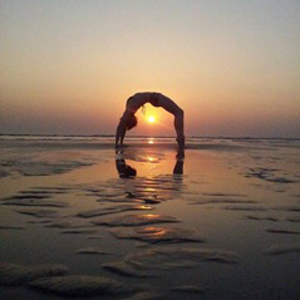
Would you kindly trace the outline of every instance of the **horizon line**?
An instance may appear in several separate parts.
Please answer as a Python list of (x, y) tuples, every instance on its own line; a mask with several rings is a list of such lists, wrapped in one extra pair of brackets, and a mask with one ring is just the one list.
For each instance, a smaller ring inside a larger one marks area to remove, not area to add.
[[(109, 137), (115, 137), (115, 134), (54, 134), (48, 133), (44, 134), (40, 133), (0, 133), (0, 136), (20, 136), (47, 137)], [(186, 138), (204, 138), (227, 139), (278, 139), (299, 140), (300, 138), (300, 137), (288, 137), (268, 136), (262, 137), (246, 136), (228, 136), (206, 135), (202, 136), (192, 135), (187, 135)], [(175, 136), (165, 135), (158, 136), (142, 135), (128, 135), (127, 138), (175, 138)]]

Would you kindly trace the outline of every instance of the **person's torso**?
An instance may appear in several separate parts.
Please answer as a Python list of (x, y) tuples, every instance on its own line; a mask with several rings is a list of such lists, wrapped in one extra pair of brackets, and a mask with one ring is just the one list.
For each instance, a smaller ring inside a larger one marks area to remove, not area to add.
[(149, 102), (150, 103), (154, 106), (159, 106), (158, 102), (159, 94), (160, 93), (150, 92), (144, 92), (140, 93), (137, 93), (135, 94), (127, 100), (127, 102), (126, 107), (130, 109), (131, 110), (136, 111), (145, 104)]

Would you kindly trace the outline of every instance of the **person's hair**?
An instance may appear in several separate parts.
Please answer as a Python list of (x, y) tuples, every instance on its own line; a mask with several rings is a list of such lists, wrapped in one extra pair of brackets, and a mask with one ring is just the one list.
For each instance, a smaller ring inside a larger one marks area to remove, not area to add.
[(132, 166), (127, 165), (126, 168), (125, 174), (127, 178), (130, 177), (135, 177), (137, 173), (136, 171), (137, 170), (131, 167)]
[(137, 117), (135, 115), (131, 115), (129, 119), (127, 121), (126, 125), (126, 129), (129, 130), (133, 128), (137, 125)]

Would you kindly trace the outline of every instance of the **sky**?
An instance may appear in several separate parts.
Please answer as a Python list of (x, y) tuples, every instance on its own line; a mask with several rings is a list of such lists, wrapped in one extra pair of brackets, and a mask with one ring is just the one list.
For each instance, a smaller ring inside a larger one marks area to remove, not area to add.
[[(94, 0), (0, 0), (0, 133), (25, 134), (114, 134), (119, 120), (125, 108), (126, 99), (137, 92), (150, 91), (160, 92), (174, 100), (185, 112), (185, 136), (276, 137), (300, 137), (300, 1), (292, 0)], [(138, 110), (138, 127), (130, 131), (130, 135), (175, 135), (172, 116), (160, 108), (154, 108), (147, 104), (145, 116)], [(151, 124), (145, 120), (151, 115), (157, 120)]]

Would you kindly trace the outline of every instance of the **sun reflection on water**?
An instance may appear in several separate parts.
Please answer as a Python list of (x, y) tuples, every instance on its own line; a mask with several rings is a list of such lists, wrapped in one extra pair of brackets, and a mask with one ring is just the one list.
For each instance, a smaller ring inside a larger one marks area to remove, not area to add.
[(155, 143), (155, 139), (153, 138), (149, 138), (148, 140), (148, 144), (154, 144)]

